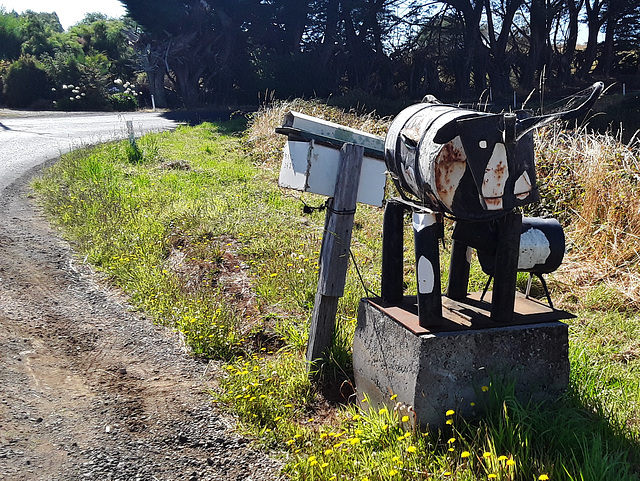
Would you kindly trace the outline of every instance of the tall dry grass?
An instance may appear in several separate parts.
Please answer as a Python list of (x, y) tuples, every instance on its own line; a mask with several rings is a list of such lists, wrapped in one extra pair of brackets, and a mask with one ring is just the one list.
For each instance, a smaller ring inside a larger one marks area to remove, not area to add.
[(565, 226), (568, 244), (568, 254), (556, 278), (568, 284), (574, 294), (587, 289), (604, 285), (624, 297), (624, 302), (619, 298), (620, 303), (640, 307), (640, 150), (637, 143), (626, 145), (613, 135), (591, 133), (583, 129), (567, 131), (554, 127), (538, 132), (536, 146), (537, 162), (542, 201), (539, 209), (560, 219)]
[(286, 137), (275, 133), (275, 128), (281, 126), (285, 114), (291, 110), (378, 135), (385, 136), (389, 123), (388, 119), (380, 118), (372, 114), (363, 115), (353, 111), (345, 111), (336, 107), (329, 106), (318, 101), (296, 99), (288, 101), (277, 101), (267, 106), (250, 117), (245, 142), (247, 149), (258, 164), (268, 168), (279, 169), (282, 156), (282, 149), (286, 141)]

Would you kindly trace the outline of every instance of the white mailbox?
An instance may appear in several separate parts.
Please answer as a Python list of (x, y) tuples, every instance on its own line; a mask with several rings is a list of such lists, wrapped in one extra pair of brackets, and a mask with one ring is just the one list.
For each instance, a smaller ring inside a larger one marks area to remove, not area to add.
[(357, 202), (382, 207), (385, 192), (386, 176), (386, 165), (384, 161), (384, 138), (326, 121), (294, 112), (289, 112), (285, 118), (282, 128), (277, 129), (279, 133), (287, 134), (289, 139), (284, 148), (282, 164), (279, 179), (279, 186), (333, 197), (339, 163), (341, 145), (347, 142), (364, 146), (365, 153), (360, 174)]

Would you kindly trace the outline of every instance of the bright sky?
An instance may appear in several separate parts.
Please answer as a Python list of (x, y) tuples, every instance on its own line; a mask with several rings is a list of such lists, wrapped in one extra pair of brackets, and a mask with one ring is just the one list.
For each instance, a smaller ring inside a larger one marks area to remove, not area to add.
[(0, 0), (0, 5), (5, 7), (6, 11), (10, 11), (14, 10), (19, 13), (29, 10), (37, 12), (56, 12), (63, 27), (66, 29), (82, 20), (86, 13), (100, 12), (105, 14), (110, 17), (119, 17), (125, 14), (126, 10), (118, 0), (102, 0), (95, 2), (84, 0)]

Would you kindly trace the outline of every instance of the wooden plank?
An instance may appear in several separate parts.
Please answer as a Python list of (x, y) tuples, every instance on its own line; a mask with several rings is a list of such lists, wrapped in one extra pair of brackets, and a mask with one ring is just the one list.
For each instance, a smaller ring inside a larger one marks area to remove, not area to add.
[(340, 163), (334, 196), (329, 206), (327, 213), (320, 257), (320, 268), (316, 299), (313, 310), (306, 356), (309, 370), (316, 361), (325, 357), (332, 343), (338, 299), (343, 295), (349, 258), (349, 251), (356, 204), (356, 199), (364, 150), (363, 146), (346, 143), (342, 148), (340, 154)]
[(290, 110), (284, 117), (282, 127), (287, 128), (294, 129), (301, 132), (301, 134), (308, 134), (316, 139), (323, 139), (330, 143), (341, 145), (345, 143), (352, 143), (356, 145), (361, 145), (377, 157), (384, 158), (384, 146), (385, 138), (380, 136), (314, 117)]

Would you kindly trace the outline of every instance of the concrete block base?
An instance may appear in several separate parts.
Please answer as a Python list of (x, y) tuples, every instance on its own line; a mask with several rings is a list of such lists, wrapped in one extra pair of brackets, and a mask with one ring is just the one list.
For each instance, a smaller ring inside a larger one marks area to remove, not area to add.
[[(356, 387), (360, 399), (366, 394), (374, 405), (386, 405), (391, 409), (399, 402), (413, 407), (421, 425), (436, 429), (444, 426), (446, 410), (452, 409), (466, 418), (478, 413), (479, 397), (484, 394), (482, 388), (491, 384), (492, 379), (515, 383), (516, 395), (524, 401), (556, 397), (567, 390), (569, 379), (568, 342), (568, 326), (562, 322), (552, 321), (528, 324), (508, 325), (476, 329), (471, 326), (465, 329), (436, 332), (415, 332), (370, 299), (363, 299), (360, 304), (353, 348), (353, 358)], [(393, 394), (398, 396), (391, 400)]]

